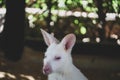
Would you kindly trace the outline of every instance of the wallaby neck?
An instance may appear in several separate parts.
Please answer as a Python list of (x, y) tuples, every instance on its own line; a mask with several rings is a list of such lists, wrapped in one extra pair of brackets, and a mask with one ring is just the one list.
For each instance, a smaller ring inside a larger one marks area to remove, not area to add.
[(75, 70), (73, 70), (75, 67), (72, 63), (71, 66), (64, 66), (64, 71), (57, 73), (53, 73), (48, 76), (49, 78), (47, 79), (52, 80), (74, 80), (72, 79), (73, 75), (73, 71)]
[(48, 80), (89, 80), (76, 68), (73, 64), (70, 66), (65, 68), (67, 69), (65, 70), (61, 73), (53, 73), (48, 76)]
[(51, 73), (54, 74), (55, 74), (57, 78), (57, 74), (59, 78), (61, 75), (62, 77), (66, 76), (66, 77), (71, 75), (72, 77), (73, 71), (75, 68), (75, 67), (71, 62), (70, 66), (68, 65), (66, 66), (65, 64), (63, 71), (55, 73)]

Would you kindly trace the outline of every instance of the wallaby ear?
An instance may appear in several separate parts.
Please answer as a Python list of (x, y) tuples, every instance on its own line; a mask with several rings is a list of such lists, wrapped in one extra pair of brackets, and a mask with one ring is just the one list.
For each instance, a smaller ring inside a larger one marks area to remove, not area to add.
[(66, 50), (71, 50), (74, 45), (76, 41), (76, 36), (73, 34), (69, 34), (67, 35), (62, 39), (61, 43), (64, 47)]
[(56, 42), (57, 44), (58, 41), (54, 36), (53, 32), (52, 34), (47, 33), (45, 30), (41, 29), (40, 29), (43, 36), (45, 42), (47, 46), (48, 46), (53, 43)]

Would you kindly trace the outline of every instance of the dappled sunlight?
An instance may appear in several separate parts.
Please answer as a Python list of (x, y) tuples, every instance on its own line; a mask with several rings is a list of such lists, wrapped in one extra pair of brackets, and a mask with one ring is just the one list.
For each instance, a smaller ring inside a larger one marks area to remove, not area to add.
[(60, 17), (64, 17), (66, 15), (66, 11), (64, 10), (60, 10), (59, 9), (58, 14)]
[(6, 77), (6, 76), (12, 79), (16, 79), (16, 76), (10, 73), (0, 71), (0, 79), (2, 79)]
[(6, 75), (13, 79), (16, 79), (16, 76), (10, 73), (6, 73)]
[(1, 34), (4, 28), (4, 25), (1, 25), (0, 28), (0, 32)]
[(84, 38), (83, 37), (82, 42), (87, 43), (85, 42), (90, 42), (90, 38)]
[(98, 15), (95, 13), (92, 12), (88, 14), (88, 17), (91, 18), (98, 18)]
[(4, 53), (0, 53), (0, 80), (46, 80), (46, 76), (43, 75), (42, 70), (42, 59), (43, 55), (41, 51), (39, 52), (40, 51), (36, 51), (28, 47), (25, 47), (24, 53), (22, 59), (16, 62), (15, 62), (8, 60), (4, 57)]
[(71, 16), (72, 15), (72, 11), (67, 11), (66, 14), (67, 16)]
[(117, 42), (118, 45), (120, 45), (120, 39), (118, 39)]
[(4, 28), (4, 24), (5, 20), (3, 16), (1, 14), (0, 19), (0, 32), (1, 34)]
[(25, 11), (31, 14), (36, 14), (36, 13), (40, 14), (44, 12), (45, 11), (38, 8), (25, 8)]
[(33, 76), (21, 74), (20, 76), (25, 78), (29, 80), (35, 80), (35, 78)]
[(29, 15), (28, 17), (30, 28), (34, 28), (35, 26), (36, 25), (32, 23), (36, 20), (32, 18), (34, 18), (33, 15)]
[[(81, 12), (76, 11), (76, 12), (73, 13), (74, 16), (76, 17), (80, 17), (81, 16)], [(73, 14), (71, 14), (71, 15), (72, 15)]]
[[(18, 80), (16, 74), (12, 74), (7, 72), (4, 72), (0, 71), (0, 79), (3, 79), (7, 77), (10, 79), (14, 80)], [(21, 79), (34, 80), (36, 79), (31, 75), (19, 74), (19, 77), (21, 77)]]
[[(53, 10), (50, 12), (54, 15), (57, 15), (62, 17), (66, 16), (70, 16), (81, 17), (85, 17), (88, 18), (86, 17), (93, 18), (98, 18), (98, 14), (93, 12), (87, 13), (87, 12), (73, 11), (75, 12), (63, 10)], [(46, 11), (48, 10), (44, 10), (37, 8), (25, 8), (25, 11), (30, 14), (41, 14)], [(106, 21), (113, 20), (115, 20), (116, 17), (120, 17), (120, 14), (112, 13), (106, 13)], [(0, 8), (0, 14), (5, 14), (6, 13), (6, 9), (4, 8)]]
[(5, 77), (5, 72), (1, 72), (0, 70), (0, 79)]
[(50, 23), (51, 26), (54, 26), (54, 22), (52, 20)]
[(99, 43), (100, 42), (100, 38), (98, 37), (96, 37), (96, 42)]
[(118, 16), (118, 14), (116, 13), (107, 13), (106, 15), (106, 19), (105, 17), (106, 21), (109, 21), (116, 20), (116, 16)]
[[(82, 12), (82, 17), (87, 18), (88, 16), (87, 17), (88, 14), (86, 12)], [(80, 17), (80, 16), (79, 15), (79, 17)]]
[[(98, 18), (98, 14), (94, 12), (87, 13), (87, 12), (74, 11), (73, 13), (73, 11), (59, 10), (51, 10), (51, 12), (53, 15), (57, 15), (62, 17), (69, 16), (82, 17), (88, 18), (86, 17), (91, 18)], [(36, 13), (40, 14), (44, 12), (46, 10), (42, 10), (37, 8), (26, 8), (26, 12), (32, 14), (36, 14)], [(106, 16), (106, 21), (113, 20), (115, 20), (115, 17), (118, 17), (116, 16), (120, 17), (119, 14), (120, 16), (120, 14), (112, 13), (107, 13)]]
[(111, 34), (110, 37), (114, 39), (118, 39), (118, 35), (114, 34)]

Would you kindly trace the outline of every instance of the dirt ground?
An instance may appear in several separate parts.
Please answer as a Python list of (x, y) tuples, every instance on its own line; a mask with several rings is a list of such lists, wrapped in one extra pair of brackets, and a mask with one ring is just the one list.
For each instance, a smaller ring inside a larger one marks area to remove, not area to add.
[[(34, 50), (35, 49), (30, 48), (26, 46), (24, 49), (24, 52), (21, 60), (17, 62), (15, 62), (9, 61), (5, 59), (2, 52), (0, 54), (0, 80), (47, 80), (47, 76), (43, 75), (42, 72), (42, 66), (43, 54), (44, 56), (43, 52)], [(76, 66), (80, 69), (89, 80), (120, 80), (120, 58), (114, 58), (106, 56), (89, 55), (85, 55), (77, 54), (72, 53), (73, 57), (73, 61)]]

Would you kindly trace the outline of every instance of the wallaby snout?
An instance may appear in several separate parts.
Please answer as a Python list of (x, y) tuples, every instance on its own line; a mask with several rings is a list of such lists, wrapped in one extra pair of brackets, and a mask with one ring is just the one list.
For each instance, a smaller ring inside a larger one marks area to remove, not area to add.
[(50, 74), (52, 72), (52, 68), (51, 68), (50, 64), (47, 64), (43, 66), (43, 73), (46, 75)]

